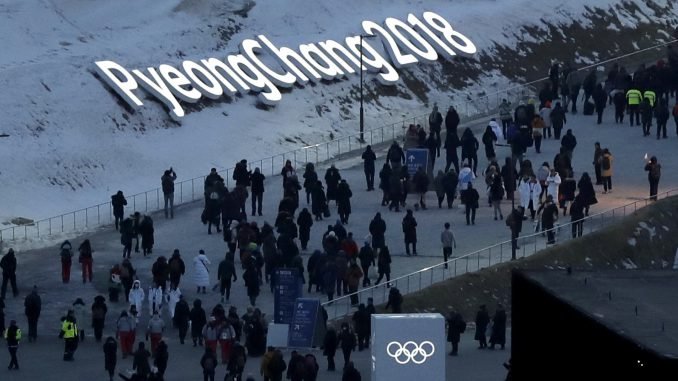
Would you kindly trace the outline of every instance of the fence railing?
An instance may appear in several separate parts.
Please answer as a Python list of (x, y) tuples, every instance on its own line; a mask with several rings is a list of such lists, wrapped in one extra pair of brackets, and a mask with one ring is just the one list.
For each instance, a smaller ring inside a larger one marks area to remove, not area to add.
[[(419, 291), (434, 284), (466, 273), (475, 271), (512, 260), (512, 243), (510, 239), (448, 260), (446, 269), (445, 263), (441, 258), (441, 263), (418, 270), (411, 273), (394, 278), (378, 285), (364, 288), (354, 293), (344, 295), (333, 300), (322, 303), (327, 312), (330, 319), (340, 318), (354, 311), (357, 306), (351, 303), (351, 295), (357, 296), (359, 303), (366, 303), (368, 298), (373, 298), (375, 305), (387, 302), (389, 290), (388, 285), (398, 288), (403, 295)], [(649, 197), (597, 213), (584, 218), (582, 235), (586, 235), (610, 225), (627, 215), (653, 202)], [(516, 258), (524, 258), (548, 247), (546, 239), (541, 239), (546, 232), (531, 233), (518, 238), (517, 243), (519, 247), (516, 253)], [(553, 230), (557, 235), (557, 243), (566, 242), (573, 239), (571, 233), (573, 222), (558, 224)], [(673, 195), (678, 195), (678, 188), (658, 194), (658, 199), (666, 198)], [(523, 222), (523, 232), (532, 227), (532, 224)], [(510, 237), (510, 231), (506, 227), (506, 234)]]
[[(428, 126), (428, 113), (403, 119), (397, 122), (365, 130), (363, 141), (357, 132), (324, 142), (310, 145), (262, 159), (248, 161), (250, 168), (259, 167), (264, 174), (277, 175), (288, 159), (295, 167), (299, 168), (309, 162), (317, 164), (326, 163), (340, 155), (364, 148), (367, 144), (375, 145), (403, 138), (408, 124)], [(0, 229), (0, 242), (34, 239), (77, 233), (113, 223), (114, 219), (110, 202), (106, 202), (29, 223)], [(536, 93), (536, 85), (549, 79), (545, 77), (488, 94), (476, 96), (466, 93), (464, 101), (455, 101), (454, 98), (433, 100), (441, 106), (441, 112), (446, 113), (445, 105), (453, 105), (458, 112), (463, 122), (495, 114), (499, 104), (505, 99), (514, 104), (524, 101)], [(157, 188), (127, 196), (128, 206), (133, 211), (148, 213), (162, 210), (164, 203), (161, 188)], [(203, 194), (204, 175), (175, 183), (175, 206), (201, 199)], [(655, 58), (661, 48), (678, 40), (673, 40), (579, 68), (578, 70), (587, 70), (594, 67), (624, 60), (642, 55), (642, 61), (647, 61), (650, 56)], [(230, 186), (233, 167), (220, 167), (219, 171), (225, 174), (226, 185)]]

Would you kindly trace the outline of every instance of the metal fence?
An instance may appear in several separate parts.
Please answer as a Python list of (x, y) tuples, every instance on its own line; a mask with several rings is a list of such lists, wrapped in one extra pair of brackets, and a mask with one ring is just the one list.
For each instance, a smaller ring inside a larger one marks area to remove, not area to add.
[[(511, 240), (504, 241), (448, 260), (447, 269), (444, 262), (415, 271), (392, 279), (388, 284), (392, 287), (398, 288), (403, 295), (419, 291), (436, 283), (467, 273), (472, 272), (511, 260), (512, 256)], [(373, 298), (375, 305), (387, 302), (389, 289), (386, 282), (379, 285), (364, 288), (353, 294), (348, 294), (322, 304), (327, 311), (330, 319), (340, 318), (354, 311), (355, 306), (350, 302), (351, 295), (357, 295), (360, 303), (366, 303), (368, 298)], [(653, 201), (649, 197), (585, 217), (583, 221), (583, 236), (606, 227), (638, 209), (646, 206)], [(546, 232), (537, 232), (519, 237), (517, 241), (519, 248), (516, 253), (516, 258), (524, 258), (548, 247), (546, 240), (541, 238)], [(552, 230), (556, 231), (558, 244), (572, 240), (571, 232), (572, 221), (558, 225)], [(658, 199), (666, 198), (678, 194), (678, 188), (658, 194)], [(526, 231), (526, 225), (533, 226), (524, 222), (522, 231)], [(511, 234), (506, 228), (507, 235)]]
[[(277, 176), (288, 159), (298, 168), (308, 163), (320, 164), (329, 162), (340, 155), (363, 149), (367, 144), (374, 145), (402, 139), (409, 124), (428, 126), (428, 113), (426, 113), (374, 128), (365, 130), (363, 141), (358, 131), (332, 140), (310, 145), (262, 159), (248, 160), (250, 168), (258, 166), (264, 173)], [(8, 227), (0, 230), (0, 242), (35, 239), (82, 232), (113, 223), (112, 207), (108, 201), (102, 203), (23, 225)], [(453, 105), (461, 117), (462, 123), (496, 114), (499, 105), (504, 98), (514, 104), (526, 101), (530, 97), (534, 96), (539, 85), (549, 79), (545, 77), (491, 93), (475, 96), (465, 93), (466, 99), (460, 102), (453, 99), (432, 99), (442, 106)], [(161, 187), (127, 196), (128, 207), (135, 211), (149, 213), (161, 210), (164, 206)], [(579, 68), (580, 72), (602, 65), (618, 62), (646, 62), (661, 56), (663, 47), (678, 40), (674, 40)], [(175, 183), (175, 206), (202, 199), (205, 175)], [(230, 186), (233, 167), (219, 169), (225, 175), (226, 186)], [(353, 121), (354, 127), (358, 123)]]

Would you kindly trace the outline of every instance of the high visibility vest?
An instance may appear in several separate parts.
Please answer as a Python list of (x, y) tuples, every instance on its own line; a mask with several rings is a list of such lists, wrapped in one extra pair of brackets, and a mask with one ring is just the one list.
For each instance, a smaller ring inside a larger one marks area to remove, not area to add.
[(640, 104), (642, 99), (642, 95), (640, 91), (636, 89), (629, 89), (626, 94), (627, 104), (630, 105), (638, 105)]
[(643, 98), (648, 100), (650, 104), (651, 108), (655, 106), (656, 99), (656, 95), (654, 91), (648, 90), (643, 93)]
[(78, 332), (76, 323), (66, 320), (62, 323), (62, 327), (63, 337), (64, 339), (68, 339), (77, 337)]
[[(20, 329), (18, 327), (16, 330), (15, 337), (14, 337), (16, 341), (20, 341), (22, 337), (22, 333)], [(7, 341), (8, 337), (9, 328), (6, 328), (3, 334), (3, 338)]]

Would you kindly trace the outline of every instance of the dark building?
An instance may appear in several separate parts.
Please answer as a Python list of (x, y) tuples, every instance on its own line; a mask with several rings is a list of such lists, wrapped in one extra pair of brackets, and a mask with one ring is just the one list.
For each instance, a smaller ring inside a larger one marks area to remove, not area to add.
[(586, 272), (560, 270), (546, 271), (525, 271), (515, 270), (512, 277), (512, 367), (514, 380), (678, 380), (678, 272), (670, 270), (622, 270)]

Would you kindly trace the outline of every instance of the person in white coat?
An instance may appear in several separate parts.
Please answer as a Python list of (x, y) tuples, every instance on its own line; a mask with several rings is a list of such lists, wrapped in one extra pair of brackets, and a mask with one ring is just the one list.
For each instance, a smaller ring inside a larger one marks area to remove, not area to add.
[(503, 134), (502, 128), (496, 121), (493, 117), (489, 123), (489, 125), (497, 138), (497, 141), (502, 140), (506, 139), (505, 138)]
[(518, 189), (520, 196), (520, 204), (523, 208), (523, 210), (530, 210), (531, 219), (534, 220), (537, 208), (540, 202), (541, 186), (533, 173), (530, 177), (526, 176), (520, 180), (520, 183)]
[(211, 263), (205, 254), (204, 250), (201, 249), (196, 257), (194, 257), (193, 262), (194, 271), (193, 274), (194, 281), (197, 288), (197, 292), (200, 293), (206, 294), (206, 289), (209, 285), (209, 267), (208, 267)]
[(176, 304), (178, 303), (181, 297), (181, 292), (180, 290), (177, 286), (173, 285), (172, 286), (168, 292), (167, 296), (168, 306), (169, 313), (171, 318), (174, 319), (175, 311)]
[(128, 298), (130, 305), (134, 305), (136, 309), (137, 313), (137, 317), (140, 317), (142, 309), (141, 308), (146, 295), (144, 291), (141, 287), (139, 280), (134, 280), (132, 288), (129, 293)]
[(559, 198), (558, 199), (559, 191), (559, 187), (562, 181), (560, 176), (555, 169), (551, 169), (551, 174), (546, 178), (547, 192), (547, 198), (549, 195), (553, 197), (554, 202), (558, 202)]
[(149, 307), (149, 315), (152, 316), (154, 312), (160, 312), (162, 307), (163, 299), (163, 292), (161, 287), (154, 282), (149, 289), (148, 295)]
[(476, 177), (469, 165), (468, 162), (464, 162), (463, 167), (460, 171), (458, 177), (458, 187), (460, 194), (461, 202), (465, 204), (465, 193), (469, 186), (473, 181)]

